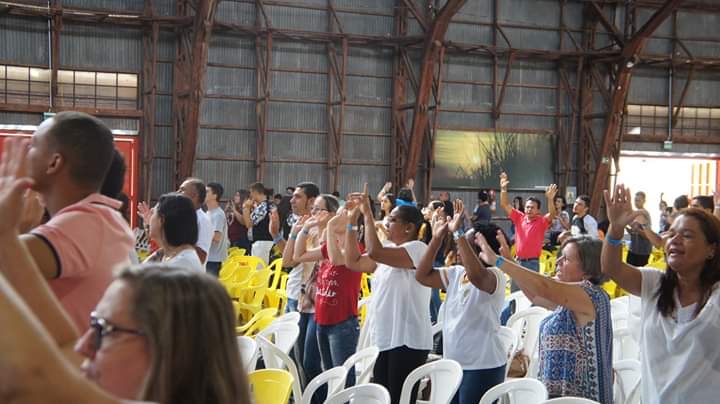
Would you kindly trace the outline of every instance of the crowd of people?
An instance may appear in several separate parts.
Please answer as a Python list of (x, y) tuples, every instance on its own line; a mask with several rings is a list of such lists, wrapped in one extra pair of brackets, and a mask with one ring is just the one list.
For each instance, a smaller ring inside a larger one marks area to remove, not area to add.
[[(539, 327), (537, 378), (544, 383), (551, 397), (579, 396), (610, 404), (613, 399), (613, 330), (610, 297), (600, 285), (610, 279), (642, 301), (641, 329), (642, 399), (644, 403), (713, 402), (714, 381), (720, 380), (720, 354), (712, 347), (720, 330), (720, 195), (678, 198), (670, 211), (663, 209), (660, 234), (653, 231), (643, 192), (633, 194), (621, 185), (605, 192), (606, 224), (589, 215), (590, 196), (578, 195), (569, 213), (566, 201), (553, 183), (545, 188), (545, 199), (509, 197), (510, 176), (502, 173), (496, 190), (481, 190), (472, 211), (445, 191), (425, 204), (416, 198), (412, 181), (391, 194), (393, 184), (386, 184), (374, 200), (367, 188), (344, 196), (322, 192), (310, 178), (277, 194), (259, 182), (224, 199), (223, 185), (188, 177), (175, 192), (165, 194), (152, 204), (140, 202), (137, 213), (157, 249), (140, 265), (134, 247), (134, 238), (120, 203), (124, 165), (112, 142), (111, 132), (100, 120), (85, 114), (65, 111), (45, 121), (30, 140), (6, 139), (0, 164), (0, 319), (7, 329), (0, 334), (0, 402), (119, 402), (123, 400), (142, 400), (164, 403), (250, 403), (247, 377), (239, 364), (235, 329), (237, 318), (227, 292), (217, 280), (231, 245), (269, 262), (277, 255), (288, 273), (286, 310), (300, 312), (300, 333), (293, 355), (307, 380), (346, 361), (356, 350), (359, 337), (358, 302), (362, 273), (372, 273), (372, 295), (366, 321), (371, 325), (371, 342), (381, 351), (373, 369), (373, 381), (386, 387), (397, 404), (406, 375), (425, 362), (435, 347), (431, 330), (444, 290), (442, 356), (459, 362), (464, 374), (453, 403), (477, 403), (487, 390), (505, 380), (508, 361), (498, 330), (517, 309), (506, 303), (506, 281), (512, 278), (512, 289), (522, 291), (533, 304), (551, 310)], [(543, 248), (558, 249), (556, 277), (547, 277), (539, 272)], [(667, 268), (663, 271), (645, 268), (654, 246), (664, 251)], [(497, 212), (504, 213), (512, 224), (507, 234), (500, 224)], [(626, 260), (621, 253), (626, 237), (631, 242)]]

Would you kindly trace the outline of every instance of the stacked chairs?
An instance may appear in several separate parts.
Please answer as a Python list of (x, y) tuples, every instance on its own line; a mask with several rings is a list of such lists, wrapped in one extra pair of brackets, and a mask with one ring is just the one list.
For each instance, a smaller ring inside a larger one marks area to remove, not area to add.
[(268, 268), (270, 271), (270, 276), (269, 285), (266, 291), (263, 303), (264, 307), (271, 307), (275, 308), (280, 312), (284, 312), (287, 301), (286, 287), (288, 275), (283, 272), (282, 259), (278, 258), (272, 262)]

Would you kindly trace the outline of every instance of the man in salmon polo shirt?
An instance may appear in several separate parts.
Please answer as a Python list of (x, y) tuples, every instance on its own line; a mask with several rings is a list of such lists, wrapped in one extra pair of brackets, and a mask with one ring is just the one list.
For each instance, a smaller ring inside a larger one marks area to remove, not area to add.
[[(554, 198), (557, 192), (557, 187), (554, 183), (546, 187), (545, 193), (549, 213), (541, 216), (541, 201), (533, 197), (528, 198), (523, 212), (513, 208), (509, 203), (507, 191), (510, 182), (506, 173), (503, 172), (500, 177), (500, 205), (506, 212), (515, 227), (516, 234), (515, 238), (517, 259), (521, 265), (537, 272), (539, 271), (539, 258), (541, 254), (545, 232), (557, 214), (554, 204)], [(513, 281), (512, 288), (514, 292), (517, 288)]]
[[(99, 194), (112, 160), (114, 147), (112, 132), (101, 120), (87, 114), (76, 112), (62, 112), (42, 123), (34, 134), (27, 156), (28, 174), (34, 181), (33, 188), (41, 195), (51, 219), (21, 236), (51, 288), (80, 331), (87, 329), (90, 314), (112, 280), (112, 272), (116, 265), (129, 264), (129, 254), (134, 246), (134, 235), (118, 210), (122, 202)], [(32, 300), (32, 295), (23, 297)]]

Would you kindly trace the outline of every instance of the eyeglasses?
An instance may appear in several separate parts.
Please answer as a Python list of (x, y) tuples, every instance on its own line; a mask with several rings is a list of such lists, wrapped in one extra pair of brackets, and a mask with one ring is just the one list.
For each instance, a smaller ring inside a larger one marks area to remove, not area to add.
[(104, 318), (98, 316), (95, 311), (90, 314), (90, 327), (94, 330), (93, 349), (97, 351), (101, 348), (103, 338), (113, 333), (125, 333), (140, 336), (146, 336), (142, 331), (120, 327), (113, 324)]
[(324, 208), (311, 207), (311, 212), (317, 212), (322, 211), (329, 212), (329, 210)]

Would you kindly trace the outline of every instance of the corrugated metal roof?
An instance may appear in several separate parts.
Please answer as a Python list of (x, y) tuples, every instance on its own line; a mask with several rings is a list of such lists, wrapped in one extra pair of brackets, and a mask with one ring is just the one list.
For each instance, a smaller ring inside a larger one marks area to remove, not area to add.
[(392, 14), (396, 5), (395, 0), (335, 0), (334, 3), (336, 8), (341, 8), (360, 11), (381, 13), (386, 14)]
[[(493, 90), (491, 86), (482, 86), (465, 84), (449, 83), (445, 83), (442, 95), (442, 106), (460, 108), (492, 108), (493, 99), (492, 94)], [(443, 115), (445, 112), (441, 112)]]
[(256, 119), (255, 110), (256, 103), (252, 101), (224, 99), (209, 98), (205, 98), (202, 103), (200, 117), (201, 124), (212, 124), (233, 125), (247, 129), (254, 128)]
[(472, 55), (459, 55), (451, 54), (446, 57), (445, 71), (447, 80), (480, 81), (491, 82), (493, 69), (492, 64), (492, 60), (484, 56)]
[(521, 0), (505, 0), (500, 2), (498, 19), (500, 23), (505, 22), (525, 23), (531, 22), (535, 25), (554, 27), (558, 26), (559, 20), (560, 6), (558, 0), (535, 0), (531, 1)]
[(345, 112), (345, 130), (352, 132), (375, 133), (390, 133), (391, 129), (391, 108), (378, 108), (356, 107), (347, 106)]
[(314, 182), (320, 188), (321, 192), (328, 192), (327, 169), (325, 165), (321, 164), (282, 163), (267, 163), (265, 166), (264, 179), (263, 183), (276, 190), (283, 189), (288, 186), (294, 186), (300, 182), (309, 181)]
[(171, 127), (156, 127), (154, 137), (154, 156), (163, 157), (173, 157), (175, 153), (175, 141), (173, 135), (173, 131)]
[(369, 35), (391, 35), (394, 31), (394, 18), (391, 16), (364, 15), (351, 13), (337, 12), (337, 14), (342, 26), (343, 32), (356, 34)]
[(209, 66), (207, 69), (206, 94), (211, 95), (244, 96), (256, 97), (256, 70), (240, 68), (230, 68)]
[(109, 10), (121, 12), (123, 11), (132, 12), (142, 12), (144, 8), (144, 0), (63, 0), (62, 5), (67, 8), (81, 8), (103, 10)]
[(363, 77), (347, 77), (346, 80), (348, 102), (371, 103), (369, 104), (390, 106), (392, 102), (392, 95), (393, 83), (392, 79), (383, 79)]
[(37, 125), (42, 122), (43, 119), (42, 114), (32, 113), (1, 112), (0, 113), (0, 124), (9, 125)]
[(322, 162), (327, 161), (327, 156), (328, 142), (326, 134), (286, 133), (288, 132), (269, 132), (266, 141), (266, 156), (268, 159), (307, 160), (314, 160)]
[(299, 42), (274, 41), (273, 52), (272, 68), (284, 68), (305, 69), (315, 71), (327, 71), (327, 52), (324, 44)]
[(446, 40), (467, 43), (491, 43), (492, 39), (492, 28), (484, 25), (462, 24), (455, 23), (451, 24), (446, 35)]
[(255, 179), (255, 167), (253, 162), (204, 160), (196, 160), (193, 171), (193, 175), (202, 179), (205, 183), (212, 182), (219, 182), (224, 188), (229, 195), (238, 189), (246, 189)]
[(155, 8), (155, 12), (160, 15), (171, 16), (176, 14), (176, 0), (154, 0)]
[(175, 191), (174, 182), (174, 177), (175, 169), (173, 160), (165, 159), (154, 159), (152, 163), (152, 188), (151, 192), (152, 196), (151, 199), (155, 200), (164, 193)]
[(256, 151), (256, 132), (252, 130), (222, 129), (214, 129), (202, 127), (200, 129), (197, 150), (198, 155), (221, 157), (254, 158)]
[(255, 45), (254, 40), (246, 37), (241, 37), (225, 34), (213, 34), (210, 39), (210, 43), (208, 53), (208, 63), (220, 63), (254, 67), (256, 64)]
[(137, 119), (118, 118), (104, 117), (99, 118), (111, 129), (128, 130), (135, 131), (139, 131), (139, 120)]
[(284, 6), (278, 6), (266, 5), (265, 8), (269, 18), (273, 27), (280, 28), (293, 29), (307, 31), (326, 32), (328, 28), (328, 13), (323, 10), (292, 8)]
[(273, 101), (270, 103), (268, 115), (268, 129), (274, 129), (278, 128), (287, 129), (314, 129), (323, 131), (327, 131), (327, 117), (326, 106), (321, 104), (292, 103)]
[(216, 21), (244, 25), (254, 25), (255, 21), (256, 11), (254, 3), (230, 1), (226, 0), (224, 1), (220, 1), (217, 7), (216, 16)]
[(173, 115), (172, 114), (172, 96), (157, 95), (156, 98), (156, 116), (155, 114), (156, 123), (163, 124), (171, 124)]
[(107, 28), (95, 26), (83, 26), (65, 23), (63, 27), (63, 33), (60, 37), (60, 64), (66, 66), (76, 66), (90, 69), (97, 68), (125, 71), (140, 71), (142, 67), (142, 35), (139, 30), (117, 27)]
[(365, 183), (368, 183), (368, 189), (370, 194), (374, 196), (382, 187), (384, 183), (390, 180), (390, 166), (373, 166), (345, 165), (340, 168), (340, 177), (338, 182), (339, 186), (339, 191), (342, 196), (352, 192), (361, 192)]
[(173, 63), (158, 63), (156, 69), (157, 90), (160, 92), (172, 92), (173, 88)]
[[(362, 47), (356, 47), (354, 46), (349, 48), (348, 57), (348, 63), (347, 70), (348, 74), (357, 74), (372, 75), (390, 77), (393, 73), (393, 54), (391, 49), (381, 49)], [(341, 59), (341, 54), (339, 53), (339, 62)]]
[(49, 64), (49, 56), (47, 26), (47, 22), (39, 19), (21, 18), (9, 16), (3, 16), (0, 20), (0, 43), (4, 44), (0, 48), (0, 60), (10, 63), (19, 64), (32, 64), (45, 65)]
[(342, 139), (342, 143), (343, 159), (359, 161), (366, 161), (390, 164), (390, 154), (392, 146), (392, 142), (390, 137), (371, 137), (345, 134)]
[(174, 62), (176, 54), (176, 42), (174, 33), (161, 31), (160, 32), (158, 43), (158, 59), (170, 61)]
[(284, 72), (271, 72), (271, 92), (272, 96), (293, 98), (294, 99), (305, 99), (325, 101), (328, 99), (328, 78), (327, 74)]
[(444, 128), (492, 128), (492, 120), (489, 113), (467, 113), (457, 112), (441, 111), (439, 118), (439, 127)]

